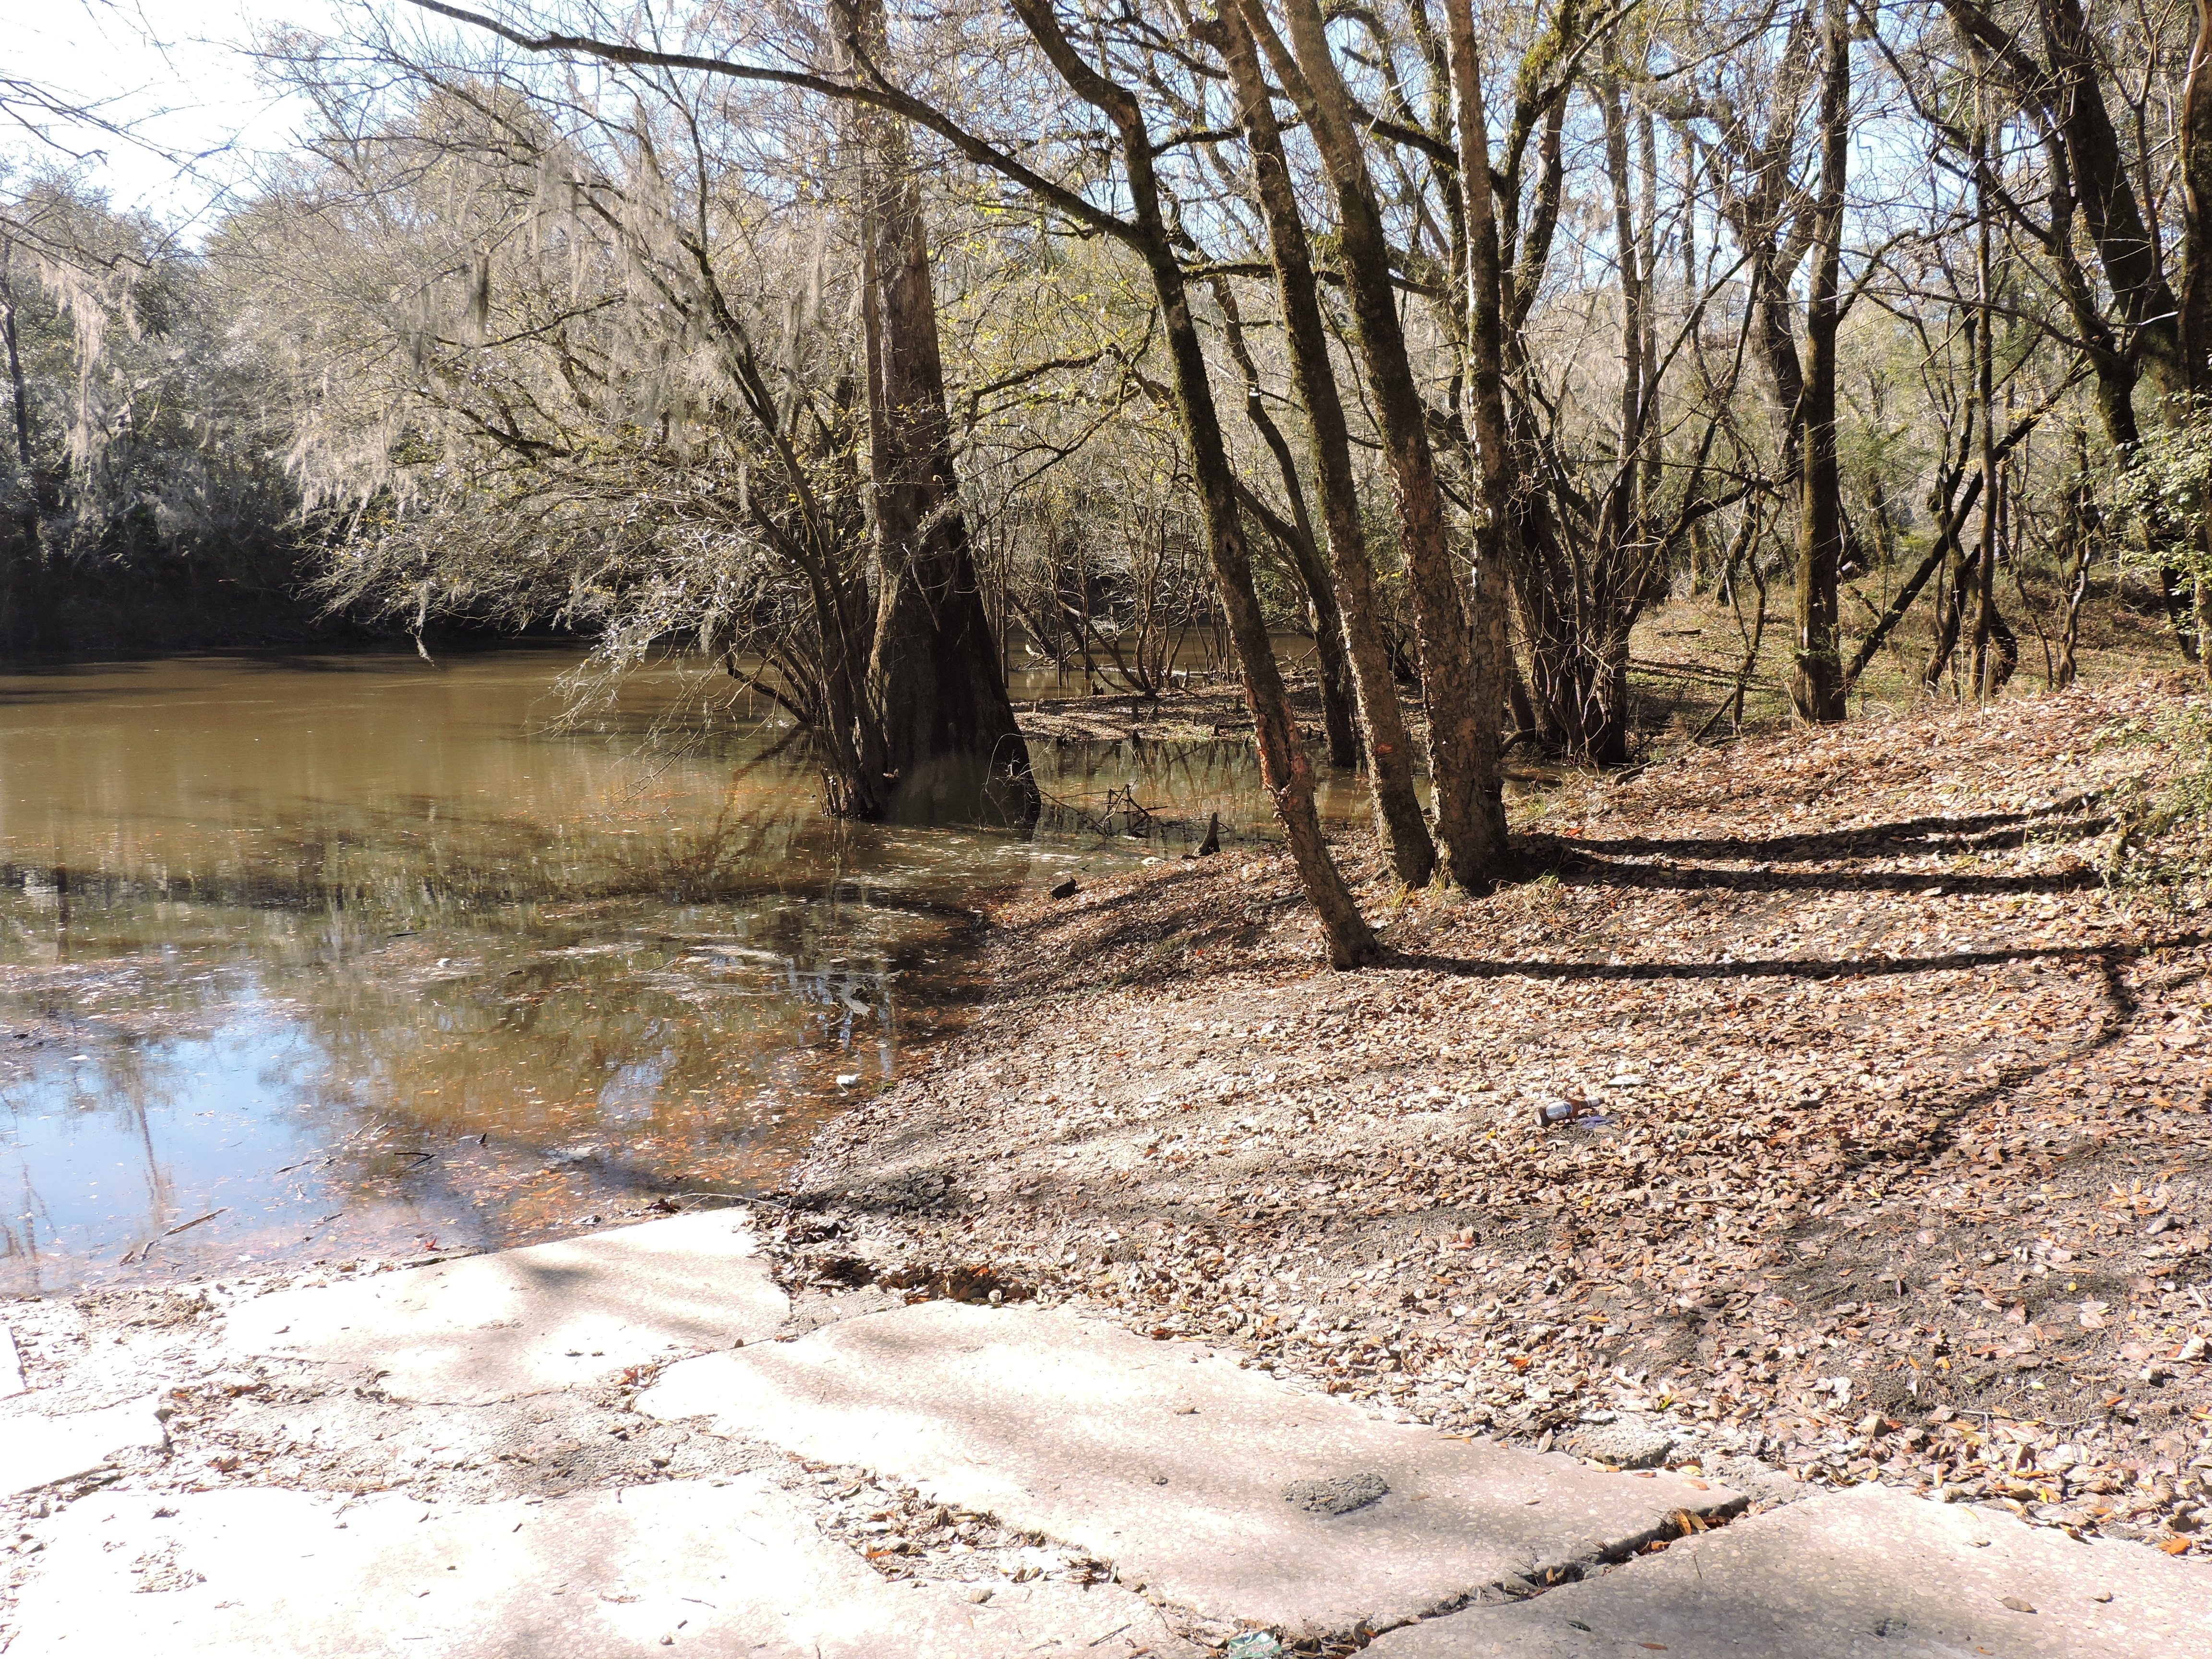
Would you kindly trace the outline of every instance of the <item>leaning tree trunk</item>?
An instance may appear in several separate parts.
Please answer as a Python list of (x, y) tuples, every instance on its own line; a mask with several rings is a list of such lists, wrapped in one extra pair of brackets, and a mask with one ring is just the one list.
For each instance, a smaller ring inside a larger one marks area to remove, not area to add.
[[(871, 487), (878, 584), (877, 625), (869, 663), (870, 701), (881, 729), (889, 816), (909, 821), (959, 820), (986, 814), (1032, 822), (1040, 805), (1025, 744), (1018, 727), (977, 580), (955, 472), (921, 188), (902, 124), (865, 106), (852, 115), (862, 168), (863, 317), (867, 355)], [(848, 37), (882, 60), (882, 0), (839, 0), (839, 20)]]
[(1190, 442), (1218, 589), (1254, 720), (1263, 778), (1305, 888), (1322, 922), (1331, 965), (1346, 969), (1374, 961), (1380, 950), (1327, 848), (1318, 817), (1311, 765), (1298, 735), (1252, 578), (1249, 556), (1235, 498), (1232, 474), (1206, 375), (1203, 349), (1190, 313), (1179, 262), (1162, 228), (1156, 248), (1146, 251), (1175, 367), (1185, 434)]

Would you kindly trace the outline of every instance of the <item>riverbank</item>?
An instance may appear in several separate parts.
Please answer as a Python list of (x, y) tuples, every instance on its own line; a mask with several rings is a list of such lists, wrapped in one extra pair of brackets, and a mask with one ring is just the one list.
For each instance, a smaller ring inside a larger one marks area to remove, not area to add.
[(1489, 900), (1395, 897), (1347, 851), (1396, 956), (1358, 975), (1322, 971), (1287, 868), (1267, 848), (1167, 863), (999, 912), (988, 951), (998, 994), (963, 1032), (822, 1135), (781, 1203), (619, 1227), (517, 1251), (348, 1261), (0, 1305), (0, 1651), (452, 1655), (516, 1652), (971, 1656), (1061, 1649), (1156, 1655), (1587, 1653), (1591, 1644), (1718, 1654), (1770, 1623), (1826, 1655), (1875, 1628), (1998, 1650), (2027, 1617), (2054, 1654), (2200, 1652), (2203, 1542), (2209, 1445), (2204, 939), (2191, 829), (2156, 811), (2190, 755), (2170, 688), (2140, 686), (1737, 744), (1560, 788), (1518, 809), (1534, 875)]
[[(1346, 851), (1394, 957), (1354, 976), (1322, 972), (1290, 870), (1272, 850), (1163, 866), (999, 913), (989, 966), (1000, 1000), (890, 1091), (832, 1126), (793, 1183), (778, 1249), (803, 1299), (921, 1286), (1080, 1307), (1146, 1332), (1228, 1345), (1277, 1372), (1447, 1430), (1717, 1471), (1755, 1494), (1873, 1481), (2008, 1506), (2036, 1523), (2201, 1551), (2212, 1441), (2208, 945), (2187, 823), (2160, 832), (2157, 805), (2199, 740), (2172, 721), (2179, 684), (2136, 684), (1968, 710), (1942, 707), (1674, 756), (1636, 774), (1570, 782), (1522, 811), (1522, 847), (1536, 875), (1486, 900), (1392, 896), (1356, 843)], [(1537, 1109), (1565, 1102), (1582, 1115), (1540, 1130)]]

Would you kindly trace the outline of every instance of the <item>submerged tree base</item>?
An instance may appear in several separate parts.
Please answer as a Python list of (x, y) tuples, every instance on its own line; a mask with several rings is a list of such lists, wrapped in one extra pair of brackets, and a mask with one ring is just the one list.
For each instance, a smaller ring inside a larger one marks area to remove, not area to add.
[(884, 801), (876, 817), (884, 822), (914, 826), (975, 824), (1024, 831), (1035, 825), (1042, 811), (1041, 796), (1028, 763), (1026, 749), (1018, 736), (1013, 739), (1014, 761), (994, 756), (961, 755), (940, 757), (912, 766), (886, 784)]

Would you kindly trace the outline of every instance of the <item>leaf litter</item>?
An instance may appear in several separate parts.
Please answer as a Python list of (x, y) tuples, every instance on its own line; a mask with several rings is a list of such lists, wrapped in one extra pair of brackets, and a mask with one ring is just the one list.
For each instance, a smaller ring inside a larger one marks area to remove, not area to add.
[(1942, 706), (1669, 757), (1634, 773), (1567, 780), (1516, 825), (1528, 874), (1488, 898), (1394, 894), (1370, 848), (1339, 849), (1394, 955), (1363, 974), (1323, 972), (1287, 859), (1272, 849), (1162, 866), (994, 916), (992, 1005), (891, 1090), (834, 1123), (793, 1181), (773, 1245), (801, 1297), (844, 1297), (871, 1279), (931, 1293), (1084, 1307), (1153, 1334), (1208, 1340), (1283, 1378), (1440, 1429), (1672, 1468), (1732, 1483), (1764, 1504), (1865, 1480), (2007, 1508), (2037, 1523), (2203, 1553), (2212, 1523), (2212, 1188), (2207, 1188), (2212, 952), (2188, 823), (2163, 825), (2167, 860), (2131, 808), (2178, 766), (2170, 685), (2147, 683), (1966, 708)]

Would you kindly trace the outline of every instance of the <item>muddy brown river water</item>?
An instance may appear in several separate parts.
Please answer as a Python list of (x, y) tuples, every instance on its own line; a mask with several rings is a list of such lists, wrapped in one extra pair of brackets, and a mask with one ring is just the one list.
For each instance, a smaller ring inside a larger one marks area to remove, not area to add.
[[(588, 720), (559, 722), (568, 654), (518, 648), (426, 663), (409, 653), (183, 659), (0, 674), (0, 1294), (418, 1249), (517, 1243), (575, 1230), (665, 1194), (748, 1194), (774, 1184), (829, 1112), (896, 1075), (904, 1053), (972, 1000), (975, 911), (1028, 885), (1182, 851), (1192, 822), (1259, 833), (1266, 805), (1243, 744), (1038, 746), (1040, 778), (1063, 809), (1031, 831), (854, 825), (823, 817), (812, 764), (754, 710), (702, 701), (698, 680), (672, 667), (642, 675)], [(1160, 815), (1151, 841), (1095, 832), (1080, 809), (1122, 788)]]

